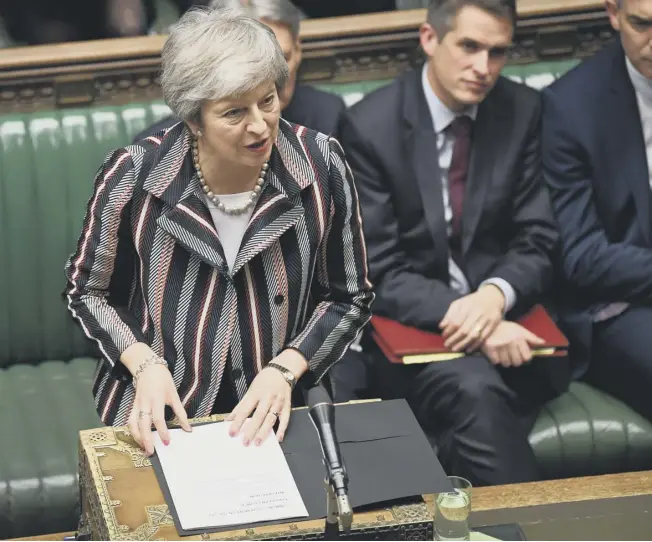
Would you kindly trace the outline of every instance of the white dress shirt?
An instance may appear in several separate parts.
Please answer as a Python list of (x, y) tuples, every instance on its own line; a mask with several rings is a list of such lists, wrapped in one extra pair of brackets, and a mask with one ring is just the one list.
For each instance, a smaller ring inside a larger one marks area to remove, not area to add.
[[(441, 174), (441, 189), (448, 235), (450, 237), (452, 230), (452, 221), (453, 213), (449, 197), (448, 172), (451, 164), (455, 139), (450, 130), (446, 130), (453, 121), (457, 115), (466, 115), (475, 120), (478, 107), (475, 105), (460, 113), (455, 113), (442, 103), (433, 90), (428, 80), (426, 63), (423, 68), (422, 75), (422, 85), (432, 119), (434, 131), (437, 135), (437, 148), (439, 159), (439, 167)], [(471, 291), (469, 283), (463, 272), (450, 256), (448, 262), (450, 281), (450, 287), (462, 295), (468, 295)], [(516, 294), (512, 286), (504, 279), (495, 277), (485, 280), (480, 286), (487, 284), (493, 284), (501, 290), (505, 298), (505, 312), (509, 311), (514, 305), (516, 301)]]

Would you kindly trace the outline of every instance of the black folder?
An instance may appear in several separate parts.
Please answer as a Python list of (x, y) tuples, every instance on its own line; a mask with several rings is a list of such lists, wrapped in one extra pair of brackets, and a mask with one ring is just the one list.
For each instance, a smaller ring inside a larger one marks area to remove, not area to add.
[[(354, 511), (373, 505), (434, 493), (453, 490), (430, 444), (405, 400), (396, 400), (337, 405), (335, 409), (335, 424), (340, 447), (349, 476), (349, 498)], [(288, 432), (281, 446), (309, 515), (296, 521), (326, 518), (326, 495), (324, 487), (325, 470), (318, 437), (306, 408), (293, 411)], [(158, 458), (155, 453), (151, 461), (178, 533), (183, 536), (291, 522), (293, 519), (234, 526), (187, 530), (182, 529)]]

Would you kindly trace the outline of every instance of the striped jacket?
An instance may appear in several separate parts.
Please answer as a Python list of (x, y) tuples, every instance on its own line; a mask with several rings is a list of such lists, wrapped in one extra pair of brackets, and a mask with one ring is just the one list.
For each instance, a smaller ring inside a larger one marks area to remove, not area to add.
[(98, 172), (77, 248), (66, 265), (67, 286), (64, 293), (71, 313), (103, 354), (92, 389), (100, 417), (106, 425), (121, 425), (127, 422), (135, 391), (128, 372), (118, 358), (132, 343), (145, 342), (167, 361), (182, 402), (190, 417), (208, 415), (213, 407), (228, 360), (238, 397), (242, 397), (258, 372), (285, 348), (296, 348), (309, 360), (310, 370), (306, 377), (319, 380), (342, 355), (369, 318), (373, 295), (367, 273), (366, 251), (357, 196), (350, 170), (337, 140), (282, 120), (270, 161), (270, 169), (231, 272), (228, 265), (192, 163), (189, 131), (180, 123), (163, 134), (112, 152)]

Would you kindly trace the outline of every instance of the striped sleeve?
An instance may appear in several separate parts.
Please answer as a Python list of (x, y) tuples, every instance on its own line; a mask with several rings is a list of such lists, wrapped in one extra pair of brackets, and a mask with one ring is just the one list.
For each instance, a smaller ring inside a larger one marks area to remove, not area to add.
[(363, 234), (361, 213), (352, 173), (345, 159), (343, 150), (337, 140), (330, 138), (329, 143), (329, 184), (331, 195), (331, 206), (330, 219), (327, 229), (327, 236), (323, 239), (322, 256), (317, 258), (315, 282), (312, 289), (317, 305), (306, 326), (288, 346), (301, 352), (308, 361), (312, 375), (316, 381), (320, 380), (332, 365), (340, 359), (359, 332), (369, 320), (371, 315), (370, 309), (374, 296), (368, 276), (366, 247)]
[[(77, 248), (65, 266), (67, 283), (64, 295), (71, 313), (81, 326), (86, 336), (96, 342), (104, 358), (112, 368), (116, 376), (127, 376), (126, 368), (118, 361), (121, 354), (126, 348), (137, 342), (144, 342), (144, 337), (136, 320), (122, 305), (119, 292), (131, 286), (124, 283), (124, 262), (132, 261), (133, 251), (129, 226), (129, 209), (135, 183), (135, 177), (132, 157), (126, 149), (118, 149), (108, 156), (96, 175), (93, 194), (89, 202)], [(120, 272), (120, 281), (113, 280), (117, 261)]]

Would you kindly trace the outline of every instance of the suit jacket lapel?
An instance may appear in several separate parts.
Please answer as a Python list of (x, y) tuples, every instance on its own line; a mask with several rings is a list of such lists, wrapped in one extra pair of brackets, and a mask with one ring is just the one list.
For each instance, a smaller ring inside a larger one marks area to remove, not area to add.
[(261, 195), (244, 236), (231, 273), (236, 274), (246, 263), (266, 249), (279, 239), (282, 234), (292, 227), (300, 220), (304, 213), (300, 197), (296, 197), (292, 200), (284, 193), (280, 187), (275, 173), (271, 170), (268, 174), (268, 180)]
[(161, 143), (154, 163), (142, 187), (167, 205), (157, 220), (158, 226), (172, 236), (178, 244), (208, 264), (224, 273), (228, 273), (224, 252), (208, 208), (203, 200), (200, 183), (195, 173), (189, 151), (191, 138), (189, 133), (182, 123), (169, 132)]
[(264, 187), (242, 241), (241, 246), (232, 270), (232, 274), (236, 273), (249, 261), (277, 241), (281, 235), (296, 224), (304, 214), (304, 208), (301, 199), (301, 190), (311, 185), (318, 175), (328, 175), (327, 171), (316, 171), (308, 155), (312, 152), (326, 152), (325, 148), (306, 149), (307, 141), (302, 137), (305, 128), (298, 126), (293, 127), (281, 119), (279, 133), (270, 161), (270, 166)]
[[(157, 160), (144, 183), (144, 188), (167, 204), (167, 208), (157, 220), (158, 225), (173, 237), (184, 248), (224, 274), (229, 274), (222, 245), (209, 210), (203, 199), (200, 182), (195, 174), (190, 155), (190, 135), (184, 127), (171, 131), (173, 141), (162, 143)], [(241, 243), (241, 247), (231, 271), (232, 276), (249, 261), (272, 244), (286, 231), (297, 223), (304, 214), (300, 191), (313, 183), (318, 175), (328, 175), (327, 171), (316, 171), (308, 156), (309, 152), (326, 153), (326, 139), (320, 143), (310, 143), (315, 149), (306, 149), (306, 139), (301, 137), (305, 128), (296, 127), (299, 133), (295, 133), (291, 125), (281, 119), (281, 127), (270, 161), (270, 167), (264, 187)]]
[(188, 189), (176, 204), (160, 215), (157, 221), (158, 225), (175, 239), (177, 243), (206, 263), (217, 269), (224, 274), (228, 274), (228, 268), (221, 243), (209, 210), (202, 196), (201, 188), (197, 176), (193, 175), (188, 185)]
[(448, 240), (442, 191), (442, 180), (438, 162), (439, 158), (437, 150), (437, 135), (432, 129), (428, 131), (415, 129), (409, 132), (406, 143), (412, 154), (411, 162), (416, 178), (423, 206), (424, 215), (438, 254), (446, 254), (445, 258), (447, 259), (448, 249)]
[[(495, 105), (491, 105), (491, 93), (479, 106), (477, 116), (473, 126), (472, 147), (468, 174), (466, 182), (462, 216), (462, 254), (466, 253), (476, 231), (483, 208), (486, 195), (492, 183), (500, 154), (500, 148), (501, 142), (507, 141), (508, 125), (505, 129), (501, 128), (501, 123), (510, 121), (502, 117), (496, 112), (500, 109)], [(506, 134), (501, 138), (501, 134)]]
[[(434, 130), (432, 120), (421, 85), (421, 71), (417, 69), (407, 77), (405, 83), (404, 116), (406, 124), (405, 143), (420, 194), (424, 214), (429, 231), (433, 239), (437, 259), (441, 262), (448, 262), (448, 239), (442, 190), (442, 181), (437, 148), (437, 135)], [(446, 263), (445, 268), (447, 273), (448, 267)]]
[(650, 192), (648, 168), (644, 136), (642, 129), (640, 113), (634, 89), (627, 71), (624, 52), (619, 45), (618, 51), (614, 58), (613, 73), (611, 79), (610, 98), (607, 102), (604, 130), (611, 135), (610, 154), (618, 157), (618, 163), (621, 170), (619, 177), (626, 179), (633, 194), (639, 222), (646, 241), (650, 243)]

